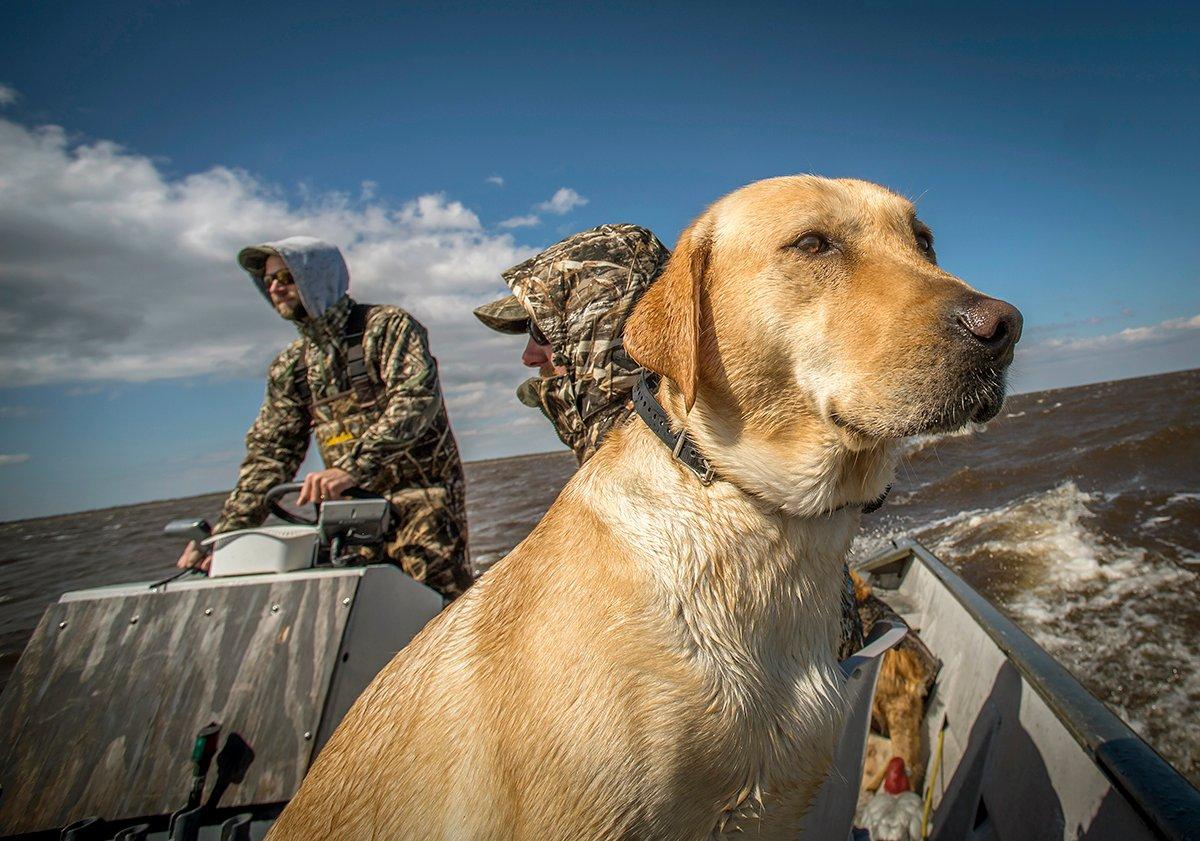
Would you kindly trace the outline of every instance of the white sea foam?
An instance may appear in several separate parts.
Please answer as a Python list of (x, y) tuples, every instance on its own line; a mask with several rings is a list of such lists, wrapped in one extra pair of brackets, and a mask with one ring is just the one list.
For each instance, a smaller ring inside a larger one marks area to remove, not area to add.
[(962, 428), (951, 432), (941, 433), (917, 434), (904, 439), (902, 446), (902, 454), (907, 457), (920, 452), (926, 448), (943, 440), (970, 436), (987, 430), (986, 424), (970, 422)]
[(508, 552), (482, 552), (472, 556), (472, 562), (476, 570), (476, 574), (481, 574), (505, 556)]

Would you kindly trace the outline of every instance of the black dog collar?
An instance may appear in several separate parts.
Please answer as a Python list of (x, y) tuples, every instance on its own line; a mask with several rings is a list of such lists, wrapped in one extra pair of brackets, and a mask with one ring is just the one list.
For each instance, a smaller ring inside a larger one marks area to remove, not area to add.
[(666, 446), (672, 450), (673, 456), (697, 475), (703, 485), (710, 485), (717, 477), (714, 469), (696, 445), (682, 429), (678, 434), (672, 432), (668, 417), (651, 390), (652, 386), (657, 384), (657, 376), (653, 384), (644, 371), (637, 382), (633, 391), (633, 398), (636, 411), (646, 424)]

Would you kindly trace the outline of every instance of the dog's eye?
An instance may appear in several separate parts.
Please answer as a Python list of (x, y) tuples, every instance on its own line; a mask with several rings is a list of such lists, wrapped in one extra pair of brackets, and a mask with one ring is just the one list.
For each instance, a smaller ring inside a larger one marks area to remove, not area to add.
[(931, 235), (924, 231), (920, 231), (915, 234), (917, 244), (922, 253), (929, 255), (933, 253), (933, 243)]
[(811, 232), (802, 236), (794, 243), (793, 247), (806, 253), (815, 255), (824, 253), (830, 250), (832, 246), (829, 240), (819, 233)]

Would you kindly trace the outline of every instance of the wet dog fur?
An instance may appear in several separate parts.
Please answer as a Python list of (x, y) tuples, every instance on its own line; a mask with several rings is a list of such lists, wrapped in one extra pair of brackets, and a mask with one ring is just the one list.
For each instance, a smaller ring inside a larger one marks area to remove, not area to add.
[(686, 428), (722, 478), (703, 486), (637, 418), (611, 433), (602, 449), (573, 477), (532, 533), (398, 654), (355, 703), (270, 833), (269, 839), (693, 839), (743, 831), (757, 838), (794, 838), (810, 800), (829, 768), (841, 718), (835, 656), (843, 560), (859, 519), (858, 505), (880, 495), (892, 477), (900, 437), (955, 427), (998, 411), (1010, 357), (982, 359), (955, 323), (954, 307), (979, 295), (936, 265), (928, 233), (908, 201), (872, 183), (801, 176), (759, 181), (716, 202), (684, 232), (664, 272), (643, 297), (626, 327), (625, 346), (638, 362), (665, 376), (658, 396), (676, 428)]

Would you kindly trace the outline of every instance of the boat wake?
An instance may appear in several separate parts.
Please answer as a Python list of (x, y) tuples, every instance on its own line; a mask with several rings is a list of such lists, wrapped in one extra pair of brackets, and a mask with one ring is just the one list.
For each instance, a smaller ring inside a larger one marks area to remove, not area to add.
[(1200, 577), (1194, 572), (1198, 559), (1180, 546), (1176, 558), (1159, 551), (1154, 533), (1200, 509), (1195, 494), (1178, 494), (1157, 505), (1142, 499), (1134, 507), (1142, 510), (1140, 539), (1131, 541), (1129, 532), (1114, 534), (1104, 527), (1132, 503), (1120, 494), (1087, 493), (1069, 480), (993, 508), (971, 510), (920, 525), (865, 534), (854, 548), (859, 557), (902, 535), (914, 535), (1017, 623), (1184, 773), (1194, 778), (1200, 770), (1200, 744), (1178, 737), (1194, 726), (1193, 711), (1200, 702), (1200, 663), (1194, 655), (1194, 640), (1200, 627)]

